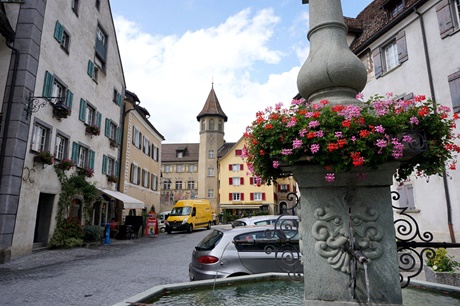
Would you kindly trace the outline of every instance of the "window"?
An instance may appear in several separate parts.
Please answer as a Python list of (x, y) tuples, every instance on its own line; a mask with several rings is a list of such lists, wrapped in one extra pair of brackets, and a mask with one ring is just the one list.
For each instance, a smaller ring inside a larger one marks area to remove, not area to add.
[(208, 170), (208, 175), (209, 177), (213, 177), (214, 175), (214, 168), (213, 167), (209, 167)]
[(118, 177), (118, 162), (112, 157), (105, 155), (103, 155), (102, 172), (104, 174)]
[(219, 120), (218, 123), (218, 130), (221, 131), (223, 130), (222, 120)]
[(77, 16), (78, 16), (78, 13), (80, 0), (72, 0), (72, 9)]
[(375, 78), (381, 77), (385, 73), (391, 70), (400, 65), (404, 62), (408, 60), (408, 55), (405, 35), (405, 31), (400, 31), (395, 38), (388, 43), (373, 50), (372, 52), (374, 67)]
[(35, 122), (34, 124), (33, 131), (31, 147), (31, 150), (37, 152), (44, 151), (49, 149), (49, 145), (50, 133), (51, 133), (50, 128), (41, 123)]
[(259, 192), (254, 192), (256, 193), (251, 193), (251, 201), (261, 201), (265, 200), (265, 193)]
[(193, 181), (188, 181), (188, 189), (191, 190), (195, 189), (195, 182)]
[(244, 199), (244, 194), (242, 193), (229, 193), (229, 200), (232, 201), (243, 201)]
[(142, 186), (148, 188), (150, 184), (149, 177), (150, 179), (150, 174), (147, 170), (143, 169), (142, 170)]
[(77, 143), (74, 142), (72, 148), (72, 159), (75, 164), (80, 168), (89, 168), (94, 169), (94, 166), (95, 152), (91, 150), (87, 146)]
[(193, 173), (195, 170), (195, 165), (188, 165), (188, 171), (189, 173)]
[(105, 129), (105, 136), (106, 136), (111, 140), (115, 141), (116, 139), (118, 142), (118, 136), (119, 136), (117, 132), (118, 128), (116, 124), (110, 120), (111, 119), (106, 118)]
[(209, 188), (207, 192), (207, 197), (210, 198), (214, 198), (214, 189), (210, 188)]
[(212, 119), (210, 119), (209, 124), (209, 130), (214, 130), (214, 120)]
[(96, 1), (95, 5), (98, 11), (100, 10), (100, 0), (96, 0)]
[(175, 189), (177, 190), (181, 190), (182, 188), (182, 181), (176, 181), (175, 184)]
[(130, 178), (130, 182), (134, 184), (139, 185), (140, 183), (141, 172), (140, 171), (141, 169), (135, 164), (131, 164)]
[(141, 149), (141, 145), (142, 133), (138, 130), (136, 126), (134, 126), (133, 129), (133, 137), (132, 139), (133, 145), (139, 149)]
[(176, 151), (176, 157), (179, 158), (183, 158), (184, 154), (184, 152), (182, 151)]
[(62, 160), (66, 158), (67, 157), (68, 143), (68, 138), (60, 134), (59, 133), (56, 137), (55, 144), (55, 149), (54, 153), (55, 159), (60, 160)]
[(152, 157), (154, 161), (158, 161), (159, 153), (159, 149), (156, 145), (152, 145)]
[(251, 177), (250, 180), (250, 185), (260, 186), (261, 182), (261, 179), (256, 177)]
[(229, 170), (235, 172), (243, 171), (244, 169), (244, 168), (243, 164), (230, 164), (229, 166)]
[(166, 179), (163, 183), (163, 189), (168, 190), (172, 189), (171, 188), (171, 181), (168, 179)]
[(98, 112), (96, 110), (89, 102), (81, 98), (80, 103), (79, 119), (88, 125), (97, 125), (99, 128), (101, 124), (101, 114)]
[(438, 4), (436, 5), (436, 9), (439, 27), (440, 34), (441, 38), (447, 37), (455, 32), (455, 30), (459, 28), (460, 10), (460, 1), (458, 0), (451, 1), (447, 0), (443, 0)]
[(214, 150), (209, 150), (208, 153), (208, 158), (214, 158)]
[(165, 165), (164, 168), (164, 172), (166, 173), (170, 173), (171, 171), (171, 166), (169, 165)]
[(242, 185), (243, 178), (237, 177), (232, 177), (234, 178), (230, 178), (229, 181), (230, 185), (237, 186)]
[(204, 131), (205, 129), (205, 120), (202, 120), (201, 123), (201, 131)]
[(288, 192), (290, 188), (289, 189), (289, 185), (285, 184), (279, 184), (278, 187), (278, 191), (281, 192)]
[(403, 0), (397, 0), (395, 1), (390, 1), (386, 6), (386, 8), (392, 18), (396, 16), (403, 10), (405, 5)]
[(151, 189), (155, 191), (159, 190), (158, 189), (158, 177), (154, 174), (152, 174), (151, 177)]
[(460, 71), (457, 71), (457, 72), (448, 76), (448, 79), (451, 96), (452, 102), (452, 107), (454, 112), (460, 112)]
[(54, 33), (54, 38), (59, 42), (61, 47), (68, 53), (70, 40), (70, 35), (67, 31), (62, 25), (59, 21), (56, 21)]
[(411, 184), (404, 184), (404, 183), (397, 187), (397, 190), (400, 196), (399, 201), (399, 207), (403, 208), (406, 207), (410, 210), (414, 210), (415, 208), (414, 198), (413, 193), (413, 185)]
[(107, 36), (104, 30), (99, 26), (98, 25), (96, 32), (96, 54), (97, 58), (101, 61), (102, 68), (104, 68), (104, 65), (106, 61), (107, 47)]
[(122, 95), (116, 90), (118, 89), (114, 89), (112, 101), (116, 104), (120, 106), (122, 105)]
[(183, 165), (177, 165), (176, 168), (176, 172), (178, 173), (182, 173), (183, 171)]
[(242, 149), (239, 149), (235, 150), (235, 156), (241, 156), (242, 154)]
[(143, 150), (144, 154), (148, 155), (149, 157), (150, 155), (151, 144), (149, 140), (149, 139), (144, 136), (143, 141)]

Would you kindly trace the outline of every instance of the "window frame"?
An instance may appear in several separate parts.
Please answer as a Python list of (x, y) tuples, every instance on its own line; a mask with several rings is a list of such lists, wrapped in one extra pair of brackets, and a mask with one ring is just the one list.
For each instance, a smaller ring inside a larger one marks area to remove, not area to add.
[[(372, 51), (372, 57), (374, 69), (374, 74), (376, 79), (377, 79), (392, 71), (401, 65), (409, 59), (408, 54), (405, 31), (404, 30), (399, 32), (393, 37), (385, 42), (381, 44)], [(385, 51), (388, 47), (395, 45), (396, 54), (395, 58), (397, 62), (395, 66), (389, 67), (388, 68), (387, 59), (388, 56)]]
[(166, 190), (170, 190), (171, 188), (171, 180), (169, 179), (165, 179), (163, 182), (163, 189)]
[(208, 177), (214, 177), (215, 175), (214, 169), (211, 165), (211, 167), (208, 167)]
[(448, 80), (451, 97), (452, 103), (452, 109), (455, 113), (459, 113), (460, 111), (460, 70), (448, 76)]
[[(57, 132), (56, 135), (55, 139), (54, 152), (54, 158), (57, 160), (62, 160), (68, 158), (69, 150), (69, 136), (65, 135), (61, 132)], [(63, 140), (64, 141), (58, 143), (58, 138)], [(58, 146), (63, 149), (62, 150), (58, 150)]]
[(215, 158), (214, 151), (215, 150), (208, 150), (208, 158), (213, 159)]
[(188, 190), (194, 190), (195, 188), (195, 181), (189, 181), (188, 180), (187, 185)]
[(76, 16), (78, 17), (79, 6), (80, 4), (80, 0), (72, 0), (71, 7)]
[(183, 185), (182, 180), (176, 180), (175, 183), (175, 190), (181, 190), (183, 189)]
[[(30, 146), (30, 150), (37, 153), (43, 151), (50, 151), (51, 140), (52, 132), (52, 126), (47, 124), (41, 120), (35, 118), (34, 122), (33, 127)], [(37, 138), (40, 138), (40, 141), (38, 142)], [(37, 134), (41, 131), (40, 135)]]
[(179, 173), (183, 173), (184, 172), (183, 169), (183, 165), (176, 165), (176, 172)]
[(207, 193), (207, 198), (214, 198), (214, 189), (212, 188), (208, 188)]
[(133, 126), (133, 130), (132, 141), (133, 144), (136, 148), (141, 149), (142, 139), (142, 134), (140, 130), (135, 126)]
[(164, 172), (167, 173), (171, 173), (172, 171), (171, 172), (172, 168), (171, 170), (171, 165), (164, 165)]

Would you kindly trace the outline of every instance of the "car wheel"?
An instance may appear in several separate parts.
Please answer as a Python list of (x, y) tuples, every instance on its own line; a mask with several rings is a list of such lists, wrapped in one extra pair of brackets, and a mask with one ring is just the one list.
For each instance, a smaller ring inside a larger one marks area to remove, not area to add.
[(211, 229), (211, 222), (209, 222), (207, 228), (208, 230)]
[(165, 232), (165, 228), (160, 228), (160, 232)]
[(187, 231), (188, 233), (192, 233), (193, 229), (193, 225), (191, 224), (190, 223)]
[(171, 229), (167, 228), (166, 231), (168, 234), (171, 234), (172, 230), (171, 232)]

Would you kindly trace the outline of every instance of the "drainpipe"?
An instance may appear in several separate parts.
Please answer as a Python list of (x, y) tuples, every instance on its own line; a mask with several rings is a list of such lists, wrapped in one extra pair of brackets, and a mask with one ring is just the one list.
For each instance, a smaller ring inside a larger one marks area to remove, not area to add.
[(2, 138), (2, 143), (0, 151), (0, 187), (2, 184), (3, 174), (3, 170), (7, 140), (8, 131), (10, 123), (11, 112), (13, 100), (13, 96), (14, 88), (16, 84), (17, 73), (19, 62), (19, 51), (11, 45), (13, 42), (13, 40), (7, 40), (6, 46), (12, 50), (12, 53), (15, 58), (13, 68), (12, 74), (12, 78), (9, 89), (8, 93), (7, 108), (5, 116), (3, 133)]
[[(423, 16), (420, 12), (417, 11), (417, 8), (414, 7), (414, 12), (419, 16), (423, 42), (425, 56), (427, 69), (429, 83), (431, 96), (433, 100), (435, 111), (436, 109), (436, 102), (434, 90), (433, 80), (429, 55), (424, 23)], [(449, 232), (452, 244), (456, 242), (455, 234), (453, 230), (452, 216), (452, 212), (451, 203), (446, 171), (443, 171), (443, 182), (445, 194), (446, 201), (447, 217)]]

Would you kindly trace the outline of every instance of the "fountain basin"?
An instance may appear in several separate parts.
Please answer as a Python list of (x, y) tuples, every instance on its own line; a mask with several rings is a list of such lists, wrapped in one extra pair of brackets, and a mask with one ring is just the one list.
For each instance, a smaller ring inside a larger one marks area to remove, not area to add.
[[(198, 281), (156, 286), (118, 303), (113, 306), (127, 306), (136, 303), (163, 305), (180, 305), (215, 306), (248, 305), (248, 301), (253, 306), (274, 305), (283, 300), (283, 305), (303, 305), (304, 283), (292, 282), (285, 273), (265, 273), (254, 275), (235, 277), (223, 279)], [(411, 279), (411, 284), (408, 288), (402, 289), (404, 306), (418, 305), (460, 305), (460, 287), (450, 286), (419, 281)]]

